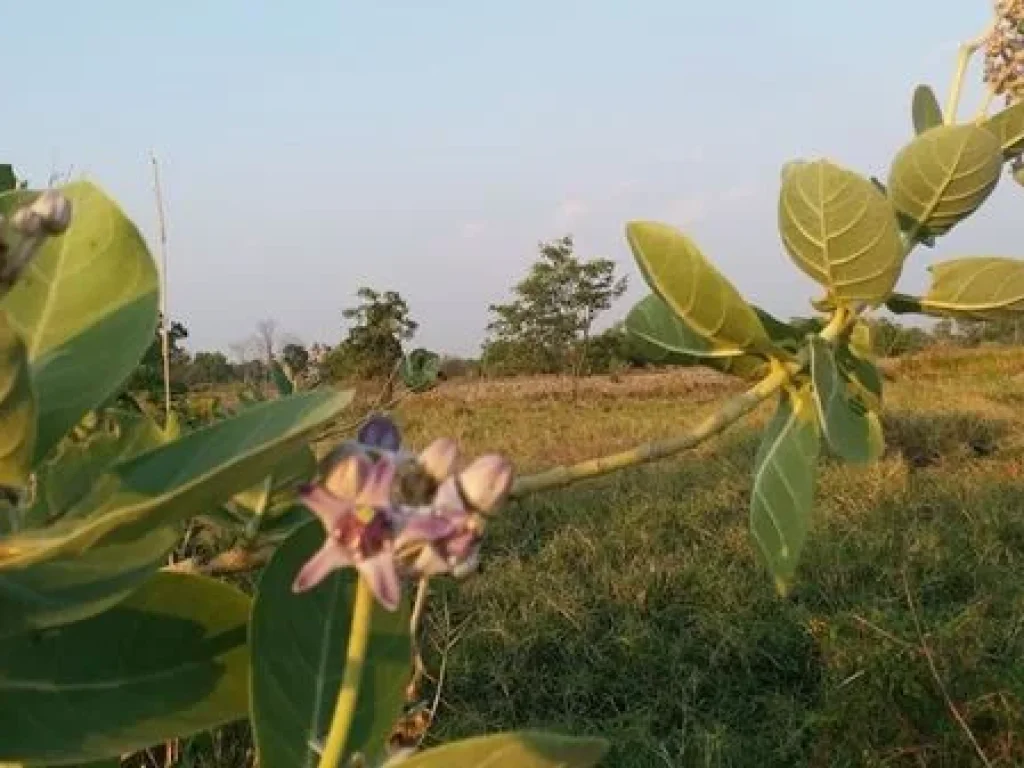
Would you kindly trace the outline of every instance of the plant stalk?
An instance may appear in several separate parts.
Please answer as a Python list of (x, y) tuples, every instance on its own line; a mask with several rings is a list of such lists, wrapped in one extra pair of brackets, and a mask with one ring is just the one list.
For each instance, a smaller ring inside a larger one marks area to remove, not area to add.
[[(617, 453), (584, 461), (573, 465), (561, 465), (539, 473), (518, 478), (510, 491), (509, 498), (521, 498), (530, 494), (567, 486), (576, 482), (612, 473), (619, 470), (665, 458), (695, 447), (706, 440), (721, 433), (789, 383), (793, 376), (802, 370), (808, 363), (807, 350), (801, 350), (794, 362), (783, 363), (775, 360), (768, 376), (746, 391), (727, 400), (722, 406), (689, 432), (678, 436), (648, 443)], [(857, 314), (840, 307), (819, 334), (825, 341), (834, 342), (857, 318)]]
[(970, 60), (980, 47), (984, 45), (996, 27), (994, 21), (981, 36), (975, 39), (960, 45), (958, 50), (957, 63), (948, 98), (944, 118), (945, 124), (952, 125), (956, 123), (962, 89), (963, 82)]
[(671, 456), (693, 447), (722, 432), (783, 387), (800, 368), (797, 363), (778, 366), (764, 379), (748, 390), (729, 399), (724, 405), (689, 432), (675, 437), (651, 442), (617, 453), (584, 461), (573, 465), (562, 465), (539, 473), (518, 478), (511, 489), (510, 498), (520, 498), (530, 494), (566, 486), (578, 481), (592, 478)]
[(153, 169), (154, 190), (156, 200), (161, 258), (160, 280), (161, 312), (161, 322), (160, 329), (164, 392), (165, 426), (171, 422), (170, 349), (168, 322), (167, 289), (167, 245), (166, 224), (162, 191), (160, 181), (158, 163), (155, 154), (151, 154), (151, 161)]
[(374, 603), (373, 594), (361, 576), (358, 581), (352, 616), (343, 677), (330, 728), (318, 766), (322, 768), (343, 768), (346, 743), (354, 717), (368, 648)]

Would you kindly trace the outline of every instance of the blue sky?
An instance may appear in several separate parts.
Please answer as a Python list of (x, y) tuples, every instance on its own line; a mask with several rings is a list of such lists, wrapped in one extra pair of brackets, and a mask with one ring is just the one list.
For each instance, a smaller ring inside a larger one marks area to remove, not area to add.
[[(645, 290), (622, 236), (630, 218), (659, 219), (684, 228), (750, 299), (783, 316), (806, 314), (813, 285), (788, 264), (775, 229), (779, 169), (789, 159), (821, 156), (883, 178), (891, 155), (910, 137), (909, 98), (917, 82), (931, 82), (943, 97), (953, 70), (956, 43), (983, 30), (991, 0), (863, 0), (689, 3), (672, 0), (349, 2), (189, 1), (156, 4), (109, 0), (90, 4), (51, 4), (44, 19), (37, 4), (13, 4), (4, 11), (8, 67), (2, 154), (33, 180), (44, 181), (53, 169), (85, 175), (115, 196), (156, 246), (148, 152), (154, 149), (161, 159), (169, 221), (171, 315), (189, 325), (192, 349), (223, 348), (246, 337), (260, 318), (271, 317), (302, 340), (334, 343), (342, 336), (341, 312), (361, 284), (394, 289), (406, 296), (422, 328), (416, 341), (440, 350), (473, 354), (483, 336), (488, 304), (502, 300), (534, 258), (538, 241), (572, 232), (582, 254), (613, 257), (630, 277), (631, 289), (607, 319), (620, 318)], [(904, 287), (920, 289), (928, 262), (956, 255), (1019, 254), (1019, 213), (1024, 191), (1006, 182), (985, 211), (909, 263)]]

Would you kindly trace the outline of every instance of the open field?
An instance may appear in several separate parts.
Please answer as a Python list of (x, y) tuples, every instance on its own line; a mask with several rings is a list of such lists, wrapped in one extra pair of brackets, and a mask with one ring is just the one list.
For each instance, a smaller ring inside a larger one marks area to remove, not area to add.
[[(979, 747), (993, 765), (1024, 765), (1024, 355), (1019, 352), (931, 354), (887, 366), (895, 380), (886, 389), (888, 451), (882, 463), (863, 469), (826, 461), (821, 474), (816, 522), (798, 587), (786, 601), (777, 597), (748, 540), (746, 514), (756, 432), (744, 426), (685, 456), (509, 506), (492, 530), (483, 573), (455, 588), (445, 587), (431, 615), (435, 668), (440, 649), (446, 649), (446, 676), (434, 739), (505, 728), (550, 725), (575, 733), (604, 733), (616, 744), (609, 766), (962, 766), (979, 764)], [(587, 381), (573, 404), (568, 383), (548, 380), (452, 385), (402, 406), (398, 417), (416, 443), (436, 434), (451, 434), (471, 452), (501, 448), (511, 453), (523, 471), (588, 457), (675, 432), (707, 412), (736, 385), (708, 372)]]
[[(748, 539), (747, 508), (758, 427), (773, 411), (767, 403), (751, 421), (684, 456), (509, 505), (492, 527), (481, 572), (465, 582), (438, 584), (428, 622), (431, 671), (445, 670), (437, 718), (427, 743), (503, 729), (537, 726), (610, 737), (609, 768), (791, 766), (978, 766), (1024, 766), (1024, 350), (931, 353), (886, 363), (887, 455), (873, 467), (850, 467), (826, 458), (822, 466), (813, 532), (796, 589), (788, 599), (778, 598)], [(741, 385), (704, 369), (586, 379), (574, 401), (572, 381), (546, 377), (498, 381), (459, 380), (402, 403), (396, 415), (413, 446), (443, 433), (459, 439), (468, 454), (499, 449), (510, 453), (523, 473), (599, 455), (686, 429)], [(183, 764), (202, 768), (249, 765), (252, 753), (244, 726), (185, 744)]]

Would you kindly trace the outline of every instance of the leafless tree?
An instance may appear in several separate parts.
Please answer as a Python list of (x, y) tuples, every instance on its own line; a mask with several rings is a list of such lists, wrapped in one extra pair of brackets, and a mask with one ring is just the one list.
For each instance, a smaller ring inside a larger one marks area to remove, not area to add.
[(276, 346), (278, 331), (278, 322), (272, 319), (262, 319), (256, 325), (256, 332), (254, 342), (256, 346), (260, 357), (268, 366), (272, 363)]

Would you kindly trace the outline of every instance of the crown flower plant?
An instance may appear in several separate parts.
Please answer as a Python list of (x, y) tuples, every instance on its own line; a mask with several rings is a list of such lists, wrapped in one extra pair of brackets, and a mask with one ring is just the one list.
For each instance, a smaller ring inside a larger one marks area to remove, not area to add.
[[(251, 723), (259, 768), (407, 766), (411, 768), (588, 768), (599, 765), (610, 749), (606, 739), (528, 730), (494, 733), (422, 749), (420, 741), (394, 751), (389, 737), (417, 696), (423, 669), (418, 634), (433, 579), (472, 577), (485, 554), (488, 525), (496, 514), (515, 516), (515, 501), (678, 455), (712, 439), (766, 406), (770, 411), (751, 470), (749, 542), (763, 567), (765, 590), (786, 599), (801, 576), (822, 458), (869, 465), (885, 451), (883, 383), (866, 320), (879, 311), (958, 320), (1004, 320), (1024, 317), (1024, 259), (1012, 254), (965, 254), (931, 263), (929, 287), (918, 296), (899, 288), (921, 247), (931, 248), (990, 201), (1008, 169), (1021, 180), (1024, 137), (1023, 2), (997, 0), (990, 30), (961, 46), (945, 106), (928, 85), (918, 85), (910, 101), (907, 139), (880, 180), (826, 157), (792, 161), (780, 172), (776, 211), (781, 248), (796, 270), (814, 281), (813, 321), (797, 328), (747, 301), (689, 235), (660, 221), (637, 220), (625, 225), (625, 240), (649, 289), (624, 320), (634, 357), (662, 365), (702, 364), (742, 381), (745, 389), (675, 436), (530, 474), (520, 474), (500, 451), (465, 459), (454, 440), (441, 436), (418, 451), (406, 446), (391, 404), (349, 421), (354, 392), (321, 384), (305, 388), (278, 363), (278, 398), (253, 397), (195, 429), (124, 406), (121, 389), (155, 338), (161, 295), (158, 269), (140, 232), (113, 200), (91, 182), (33, 191), (0, 165), (0, 762), (20, 766), (79, 765), (107, 761), (239, 721)], [(441, 358), (420, 348), (403, 356), (395, 371), (409, 397), (437, 385)], [(959, 105), (967, 64), (983, 50), (988, 97), (976, 116), (961, 120)], [(231, 542), (223, 553), (176, 561), (183, 544), (199, 528)], [(219, 577), (228, 572), (255, 571), (246, 591)], [(989, 114), (998, 95), (1007, 106)]]
[[(397, 609), (400, 597), (399, 576), (416, 579), (444, 574), (465, 575), (475, 569), (484, 526), (483, 513), (493, 513), (508, 491), (512, 477), (511, 463), (498, 455), (480, 457), (460, 473), (455, 474), (456, 446), (446, 438), (437, 439), (417, 457), (399, 459), (398, 429), (388, 418), (374, 417), (363, 427), (356, 444), (377, 455), (373, 460), (365, 452), (348, 452), (334, 463), (321, 484), (307, 486), (300, 492), (301, 501), (315, 513), (327, 531), (324, 545), (296, 576), (294, 590), (299, 593), (317, 586), (332, 570), (352, 566), (359, 572), (378, 601), (391, 612)], [(402, 461), (407, 474), (424, 476), (436, 490), (423, 504), (403, 503), (394, 484)]]

